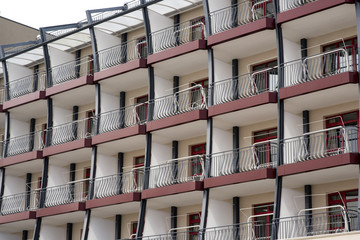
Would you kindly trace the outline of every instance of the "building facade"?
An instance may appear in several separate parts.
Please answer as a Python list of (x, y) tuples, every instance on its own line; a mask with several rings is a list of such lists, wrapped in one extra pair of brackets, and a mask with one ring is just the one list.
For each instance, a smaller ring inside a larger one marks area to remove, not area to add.
[(4, 86), (0, 117), (1, 146), (0, 173), (0, 239), (12, 240), (29, 239), (53, 240), (154, 239), (162, 240), (269, 239), (360, 239), (359, 208), (359, 89), (357, 37), (360, 31), (360, 1), (349, 0), (135, 0), (118, 7), (86, 11), (86, 19), (77, 23), (41, 28), (38, 37), (24, 42), (1, 45), (0, 81)]

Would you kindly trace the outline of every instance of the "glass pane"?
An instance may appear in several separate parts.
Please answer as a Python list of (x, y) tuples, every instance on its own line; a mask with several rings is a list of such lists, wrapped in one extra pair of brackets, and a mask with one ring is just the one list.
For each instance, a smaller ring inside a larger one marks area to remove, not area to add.
[(357, 199), (358, 195), (358, 191), (356, 190), (352, 191), (349, 191), (345, 193), (345, 197), (347, 201), (348, 200)]
[(357, 121), (357, 112), (351, 112), (353, 113), (344, 114), (343, 117), (343, 122), (345, 123), (349, 121)]
[(144, 164), (145, 157), (137, 157), (135, 160), (135, 165), (139, 165)]

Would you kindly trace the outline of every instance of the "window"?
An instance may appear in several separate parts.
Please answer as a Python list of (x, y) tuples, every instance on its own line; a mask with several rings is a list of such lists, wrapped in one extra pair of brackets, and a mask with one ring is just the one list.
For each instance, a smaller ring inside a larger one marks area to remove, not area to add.
[(270, 15), (274, 13), (273, 5), (272, 0), (266, 1), (265, 2), (262, 0), (252, 0), (252, 16), (254, 21), (265, 17)]
[(271, 149), (272, 144), (268, 141), (277, 138), (277, 128), (273, 128), (255, 132), (253, 133), (256, 158), (255, 159), (256, 163), (254, 164), (259, 167), (263, 167), (272, 166), (274, 160), (275, 162), (276, 160), (276, 156), (277, 154), (276, 149)]
[(254, 205), (253, 208), (254, 215), (256, 216), (254, 219), (254, 227), (255, 235), (256, 239), (270, 239), (271, 237), (271, 225), (273, 218), (273, 214), (272, 216), (273, 210), (273, 203), (265, 203), (267, 204)]
[(140, 174), (139, 175), (138, 170), (144, 170), (144, 168), (145, 156), (138, 156), (140, 157), (135, 157), (134, 162), (134, 168), (136, 169), (134, 173), (134, 176), (136, 183), (137, 186), (142, 185), (143, 177), (142, 179), (143, 175), (144, 174)]
[(138, 106), (137, 105), (136, 110), (138, 117), (138, 119), (140, 123), (144, 123), (147, 119), (147, 112), (148, 104), (146, 103), (148, 100), (148, 95), (144, 95), (146, 96), (137, 97), (136, 99), (136, 103)]
[(131, 225), (131, 238), (134, 239), (136, 238), (136, 234), (137, 230), (138, 222), (132, 222)]
[[(201, 176), (202, 174), (202, 164), (200, 159), (198, 158), (193, 158), (191, 164), (191, 171), (190, 169), (191, 176)], [(192, 156), (197, 155), (201, 155), (205, 156), (206, 152), (206, 143), (202, 143), (197, 145), (191, 146), (191, 154)]]
[(86, 114), (87, 121), (86, 122), (86, 127), (87, 135), (90, 136), (91, 136), (91, 135), (93, 131), (94, 124), (93, 124), (94, 122), (95, 110), (90, 110), (92, 111), (87, 111)]
[(205, 38), (204, 33), (205, 27), (204, 29), (205, 23), (205, 19), (202, 15), (202, 17), (200, 17), (190, 20), (191, 24), (191, 41), (200, 40)]
[(198, 238), (198, 234), (201, 218), (201, 213), (199, 212), (200, 213), (190, 214), (189, 213), (188, 220), (189, 224), (187, 225), (190, 227), (189, 230), (189, 240), (197, 240)]
[(276, 87), (277, 87), (278, 77), (278, 70), (277, 68), (269, 70), (266, 69), (277, 67), (277, 60), (273, 60), (268, 62), (256, 65), (252, 67), (253, 75), (252, 73), (252, 78), (254, 86), (255, 93), (261, 93), (267, 91), (275, 91)]
[(84, 175), (83, 179), (87, 179), (84, 182), (84, 191), (83, 196), (84, 198), (88, 196), (88, 193), (90, 184), (90, 180), (89, 180), (91, 173), (91, 169), (92, 168), (88, 167), (84, 169)]
[(358, 38), (353, 38), (345, 41), (342, 41), (327, 45), (323, 47), (323, 52), (325, 52), (341, 48), (344, 48), (348, 54), (348, 59), (346, 59), (345, 53), (341, 52), (335, 52), (331, 54), (328, 54), (324, 56), (324, 74), (333, 74), (339, 72), (346, 72), (347, 62), (349, 63), (350, 69), (356, 70), (356, 69), (358, 62), (357, 39)]
[[(202, 94), (200, 86), (199, 88), (193, 88), (191, 91), (191, 107), (193, 108), (197, 108), (201, 105), (204, 100)], [(205, 79), (191, 83), (191, 87), (198, 85), (200, 85), (203, 87), (206, 100), (208, 97), (208, 79)]]
[(137, 43), (138, 57), (143, 59), (147, 58), (147, 48), (146, 37), (142, 37), (137, 39)]

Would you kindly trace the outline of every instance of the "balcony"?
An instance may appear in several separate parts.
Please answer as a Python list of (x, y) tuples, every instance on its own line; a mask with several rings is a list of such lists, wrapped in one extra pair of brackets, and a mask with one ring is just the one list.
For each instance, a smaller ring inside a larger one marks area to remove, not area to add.
[(47, 142), (47, 146), (43, 150), (43, 155), (46, 156), (53, 155), (59, 153), (73, 150), (86, 147), (91, 147), (91, 134), (92, 118), (86, 118), (75, 121), (55, 126), (47, 130), (45, 130)]
[[(278, 167), (278, 171), (280, 176), (306, 172), (310, 171), (338, 167), (336, 172), (340, 172), (339, 167), (350, 167), (351, 169), (352, 164), (358, 164), (358, 151), (359, 147), (358, 136), (359, 132), (357, 126), (338, 126), (336, 127), (330, 128), (303, 134), (303, 135), (283, 140), (284, 160), (284, 165)], [(347, 172), (347, 177), (351, 176), (351, 172)], [(325, 177), (323, 175), (318, 175), (318, 177)]]
[(51, 80), (47, 89), (46, 90), (46, 96), (50, 96), (55, 94), (61, 92), (74, 88), (88, 84), (93, 84), (93, 59), (88, 56), (83, 58), (62, 64), (51, 68), (49, 71), (51, 75)]
[(151, 131), (186, 123), (193, 121), (206, 119), (207, 99), (207, 90), (200, 85), (195, 85), (195, 86), (182, 90), (173, 94), (158, 98), (152, 101), (149, 101), (149, 106), (153, 108), (153, 115), (152, 120), (154, 121), (147, 122), (147, 130)]
[(209, 107), (209, 116), (212, 116), (256, 106), (269, 103), (277, 103), (278, 73), (278, 68), (274, 67), (261, 70), (224, 80), (214, 82), (210, 88), (214, 96), (214, 106)]
[(93, 208), (117, 204), (125, 203), (129, 202), (140, 201), (140, 192), (142, 191), (143, 179), (144, 172), (142, 167), (138, 168), (135, 168), (128, 172), (107, 176), (95, 178), (94, 183), (94, 195), (92, 199), (86, 202), (86, 208)]
[(299, 7), (310, 3), (313, 2), (318, 1), (316, 0), (294, 0), (290, 1), (283, 1), (280, 5), (280, 12), (284, 12), (289, 10), (294, 9)]
[(218, 153), (214, 153), (209, 156), (211, 159), (211, 169), (210, 178), (205, 179), (205, 188), (231, 184), (246, 182), (257, 180), (265, 180), (268, 178), (274, 178), (275, 174), (275, 169), (277, 165), (276, 160), (277, 162), (278, 147), (277, 140), (270, 140), (270, 141), (255, 143), (251, 146)]
[(3, 216), (20, 213), (28, 211), (34, 211), (38, 208), (39, 190), (33, 190), (35, 191), (26, 192), (12, 195), (4, 196), (1, 199), (1, 216)]
[[(301, 210), (297, 216), (287, 217), (278, 219), (274, 219), (274, 224), (276, 224), (279, 230), (278, 233), (278, 239), (286, 239), (308, 237), (312, 237), (320, 235), (340, 234), (352, 231), (357, 231), (357, 226), (358, 216), (357, 211), (348, 209), (344, 209), (344, 206), (336, 205), (332, 206)], [(309, 210), (313, 210), (313, 214), (309, 214)], [(339, 237), (338, 235), (336, 239), (344, 239)]]

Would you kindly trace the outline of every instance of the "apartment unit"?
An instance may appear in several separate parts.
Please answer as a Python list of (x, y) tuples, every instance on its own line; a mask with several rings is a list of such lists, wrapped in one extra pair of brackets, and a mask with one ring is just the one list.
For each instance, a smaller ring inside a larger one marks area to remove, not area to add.
[(118, 7), (86, 10), (86, 19), (77, 23), (41, 28), (38, 37), (24, 42), (1, 45), (0, 79), (4, 86), (0, 117), (1, 146), (0, 173), (0, 239), (13, 240), (67, 240), (140, 239), (144, 240), (287, 239), (360, 239), (359, 208), (359, 89), (357, 37), (360, 33), (360, 1), (351, 0), (135, 0)]

